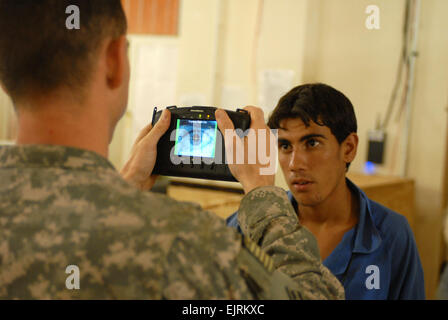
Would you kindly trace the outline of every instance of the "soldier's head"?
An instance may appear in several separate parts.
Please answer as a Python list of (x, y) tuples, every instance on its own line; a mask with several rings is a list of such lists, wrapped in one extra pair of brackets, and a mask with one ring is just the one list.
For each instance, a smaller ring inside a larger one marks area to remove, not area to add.
[(317, 205), (329, 197), (345, 178), (345, 174), (356, 153), (358, 143), (357, 130), (357, 122), (352, 104), (345, 95), (328, 85), (318, 83), (302, 85), (294, 88), (281, 98), (269, 119), (268, 126), (272, 129), (278, 129), (279, 162), (290, 189), (299, 204), (308, 205)]
[(93, 88), (97, 93), (102, 94), (102, 99), (111, 104), (112, 111), (119, 119), (126, 106), (128, 90), (129, 70), (126, 35), (127, 27), (126, 19), (120, 0), (0, 0), (0, 82), (13, 101), (15, 106), (28, 106), (30, 101), (42, 100), (55, 94), (74, 99), (81, 103), (88, 98)]

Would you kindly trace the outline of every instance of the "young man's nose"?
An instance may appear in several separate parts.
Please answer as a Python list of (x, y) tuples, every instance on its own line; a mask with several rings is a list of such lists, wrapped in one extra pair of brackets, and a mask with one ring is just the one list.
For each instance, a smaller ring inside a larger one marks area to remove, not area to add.
[(306, 154), (303, 152), (297, 151), (293, 151), (289, 160), (289, 170), (294, 171), (298, 171), (307, 169), (307, 163)]

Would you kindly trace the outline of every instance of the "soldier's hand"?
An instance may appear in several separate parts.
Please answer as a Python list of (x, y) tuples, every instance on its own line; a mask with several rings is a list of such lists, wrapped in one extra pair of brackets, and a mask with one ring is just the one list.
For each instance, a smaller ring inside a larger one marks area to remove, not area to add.
[(153, 128), (151, 123), (141, 131), (132, 148), (130, 157), (124, 166), (120, 173), (124, 179), (141, 190), (150, 190), (155, 183), (157, 176), (152, 174), (155, 165), (157, 154), (157, 144), (162, 135), (169, 129), (171, 114), (166, 108), (163, 112), (161, 117)]
[[(274, 185), (275, 181), (275, 170), (277, 155), (277, 148), (275, 144), (277, 139), (270, 130), (265, 123), (263, 111), (259, 108), (251, 106), (243, 108), (248, 111), (251, 117), (250, 134), (242, 138), (236, 137), (230, 140), (228, 135), (226, 138), (226, 130), (230, 133), (235, 130), (233, 123), (227, 114), (224, 110), (217, 110), (215, 113), (219, 128), (224, 137), (227, 159), (230, 171), (233, 175), (242, 185), (246, 194), (256, 188), (262, 186)], [(269, 159), (269, 163), (261, 163), (259, 148), (264, 148), (264, 153)], [(236, 159), (230, 159), (231, 154), (235, 158), (244, 155), (244, 160), (243, 164), (237, 163)], [(241, 139), (242, 144), (235, 143), (234, 139)], [(265, 140), (260, 139), (264, 135)], [(272, 164), (274, 168), (271, 169)]]

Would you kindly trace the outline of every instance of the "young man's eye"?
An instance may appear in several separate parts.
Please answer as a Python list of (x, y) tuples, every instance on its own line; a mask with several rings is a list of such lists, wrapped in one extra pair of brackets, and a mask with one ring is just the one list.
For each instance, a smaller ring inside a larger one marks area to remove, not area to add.
[(319, 141), (318, 141), (314, 139), (311, 139), (307, 141), (307, 145), (311, 147), (315, 147), (319, 145), (320, 144)]
[(288, 151), (290, 148), (290, 144), (284, 143), (279, 143), (279, 149), (283, 151)]

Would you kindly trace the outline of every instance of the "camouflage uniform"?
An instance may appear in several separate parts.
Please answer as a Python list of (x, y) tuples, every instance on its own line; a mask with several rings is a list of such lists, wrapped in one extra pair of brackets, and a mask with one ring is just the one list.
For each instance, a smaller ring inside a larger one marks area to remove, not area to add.
[[(203, 299), (344, 298), (343, 288), (320, 262), (317, 244), (310, 232), (300, 226), (289, 201), (282, 190), (275, 187), (262, 187), (254, 190), (244, 197), (239, 210), (242, 228), (251, 240), (244, 239), (212, 213), (202, 211), (198, 205), (175, 201), (165, 196), (138, 190), (127, 183), (106, 159), (93, 152), (68, 147), (39, 145), (35, 146), (0, 146), (0, 299)], [(80, 290), (66, 289), (66, 268), (69, 264), (78, 266), (80, 273)], [(264, 254), (253, 241), (264, 247), (273, 259)], [(275, 269), (279, 269), (294, 279), (293, 281)]]

